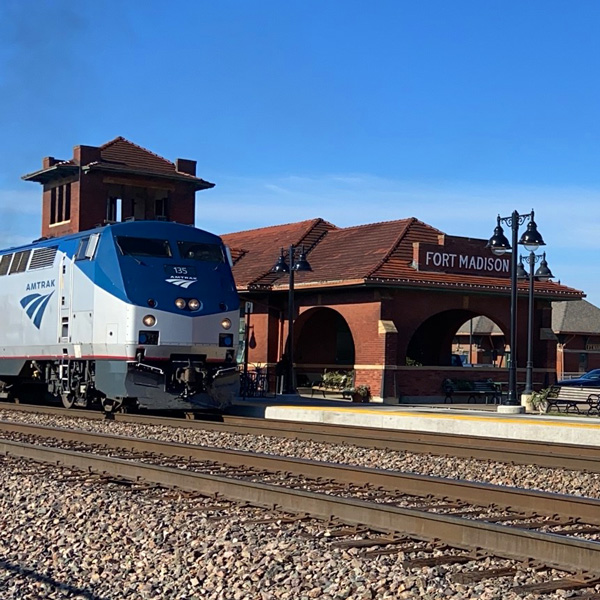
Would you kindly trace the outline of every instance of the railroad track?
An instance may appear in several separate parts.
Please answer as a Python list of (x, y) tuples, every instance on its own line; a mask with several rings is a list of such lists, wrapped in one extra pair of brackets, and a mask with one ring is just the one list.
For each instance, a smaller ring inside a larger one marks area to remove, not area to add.
[[(200, 420), (129, 414), (114, 414), (116, 422), (140, 424), (151, 426), (169, 426), (220, 432), (271, 436), (338, 444), (354, 445), (363, 447), (405, 451), (443, 456), (452, 456), (502, 462), (600, 473), (600, 447), (570, 444), (552, 444), (544, 442), (509, 440), (499, 438), (469, 437), (451, 434), (420, 432), (390, 429), (372, 429), (361, 427), (227, 416), (220, 417), (223, 421)], [(60, 408), (23, 405), (0, 402), (0, 409), (97, 420), (104, 420), (104, 415), (100, 412), (69, 410)]]
[[(573, 578), (545, 584), (545, 589), (588, 587), (600, 582), (600, 543), (583, 538), (600, 532), (600, 501), (468, 482), (397, 473), (234, 451), (96, 434), (69, 429), (57, 429), (6, 422), (1, 422), (1, 436), (19, 436), (22, 441), (0, 440), (0, 452), (46, 461), (135, 481), (143, 480), (157, 484), (272, 508), (294, 515), (292, 519), (311, 517), (352, 526), (354, 533), (369, 532), (366, 539), (343, 542), (366, 547), (386, 546), (385, 552), (405, 551), (418, 540), (427, 540), (435, 549), (447, 545), (451, 550), (442, 557), (432, 557), (436, 562), (467, 562), (491, 555), (520, 560), (536, 557), (542, 564), (579, 574)], [(43, 447), (50, 445), (72, 444), (71, 449)]]

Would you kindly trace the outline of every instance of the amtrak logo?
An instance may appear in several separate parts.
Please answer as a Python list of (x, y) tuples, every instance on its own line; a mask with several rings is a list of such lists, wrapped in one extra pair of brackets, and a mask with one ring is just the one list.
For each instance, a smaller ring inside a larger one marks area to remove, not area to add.
[(182, 288), (186, 289), (191, 285), (197, 281), (197, 279), (188, 279), (174, 278), (170, 278), (165, 280), (167, 282)]
[(45, 310), (50, 299), (54, 292), (53, 290), (51, 293), (43, 295), (36, 293), (28, 295), (21, 299), (20, 303), (25, 310), (27, 314), (32, 321), (36, 328), (40, 328), (41, 323)]

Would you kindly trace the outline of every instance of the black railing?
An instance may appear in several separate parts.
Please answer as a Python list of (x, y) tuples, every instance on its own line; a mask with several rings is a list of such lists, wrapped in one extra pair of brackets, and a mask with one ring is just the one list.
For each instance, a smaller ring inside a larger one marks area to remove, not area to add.
[(269, 386), (267, 373), (258, 367), (255, 371), (251, 371), (244, 374), (243, 371), (240, 375), (240, 396), (245, 397), (265, 397), (269, 390)]

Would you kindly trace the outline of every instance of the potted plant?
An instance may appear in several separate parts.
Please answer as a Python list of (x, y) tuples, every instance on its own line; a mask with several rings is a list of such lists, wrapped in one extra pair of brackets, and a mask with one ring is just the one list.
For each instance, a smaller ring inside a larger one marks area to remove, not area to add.
[(351, 388), (350, 392), (352, 398), (352, 402), (357, 402), (361, 403), (363, 402), (367, 402), (371, 397), (370, 387), (364, 384), (362, 384)]
[(533, 410), (537, 410), (540, 414), (545, 414), (548, 410), (548, 395), (552, 388), (546, 388), (536, 392), (534, 391), (531, 396), (530, 402)]

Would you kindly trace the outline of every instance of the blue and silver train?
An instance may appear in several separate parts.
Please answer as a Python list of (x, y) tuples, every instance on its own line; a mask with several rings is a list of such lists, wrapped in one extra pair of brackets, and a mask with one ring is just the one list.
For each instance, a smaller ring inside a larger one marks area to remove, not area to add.
[(190, 226), (160, 221), (128, 221), (58, 238), (43, 239), (29, 245), (0, 251), (0, 395), (18, 397), (21, 390), (37, 386), (67, 407), (99, 404), (106, 410), (137, 408), (156, 410), (225, 409), (240, 388), (236, 360), (239, 330), (239, 301), (232, 273), (230, 254), (218, 236)]

